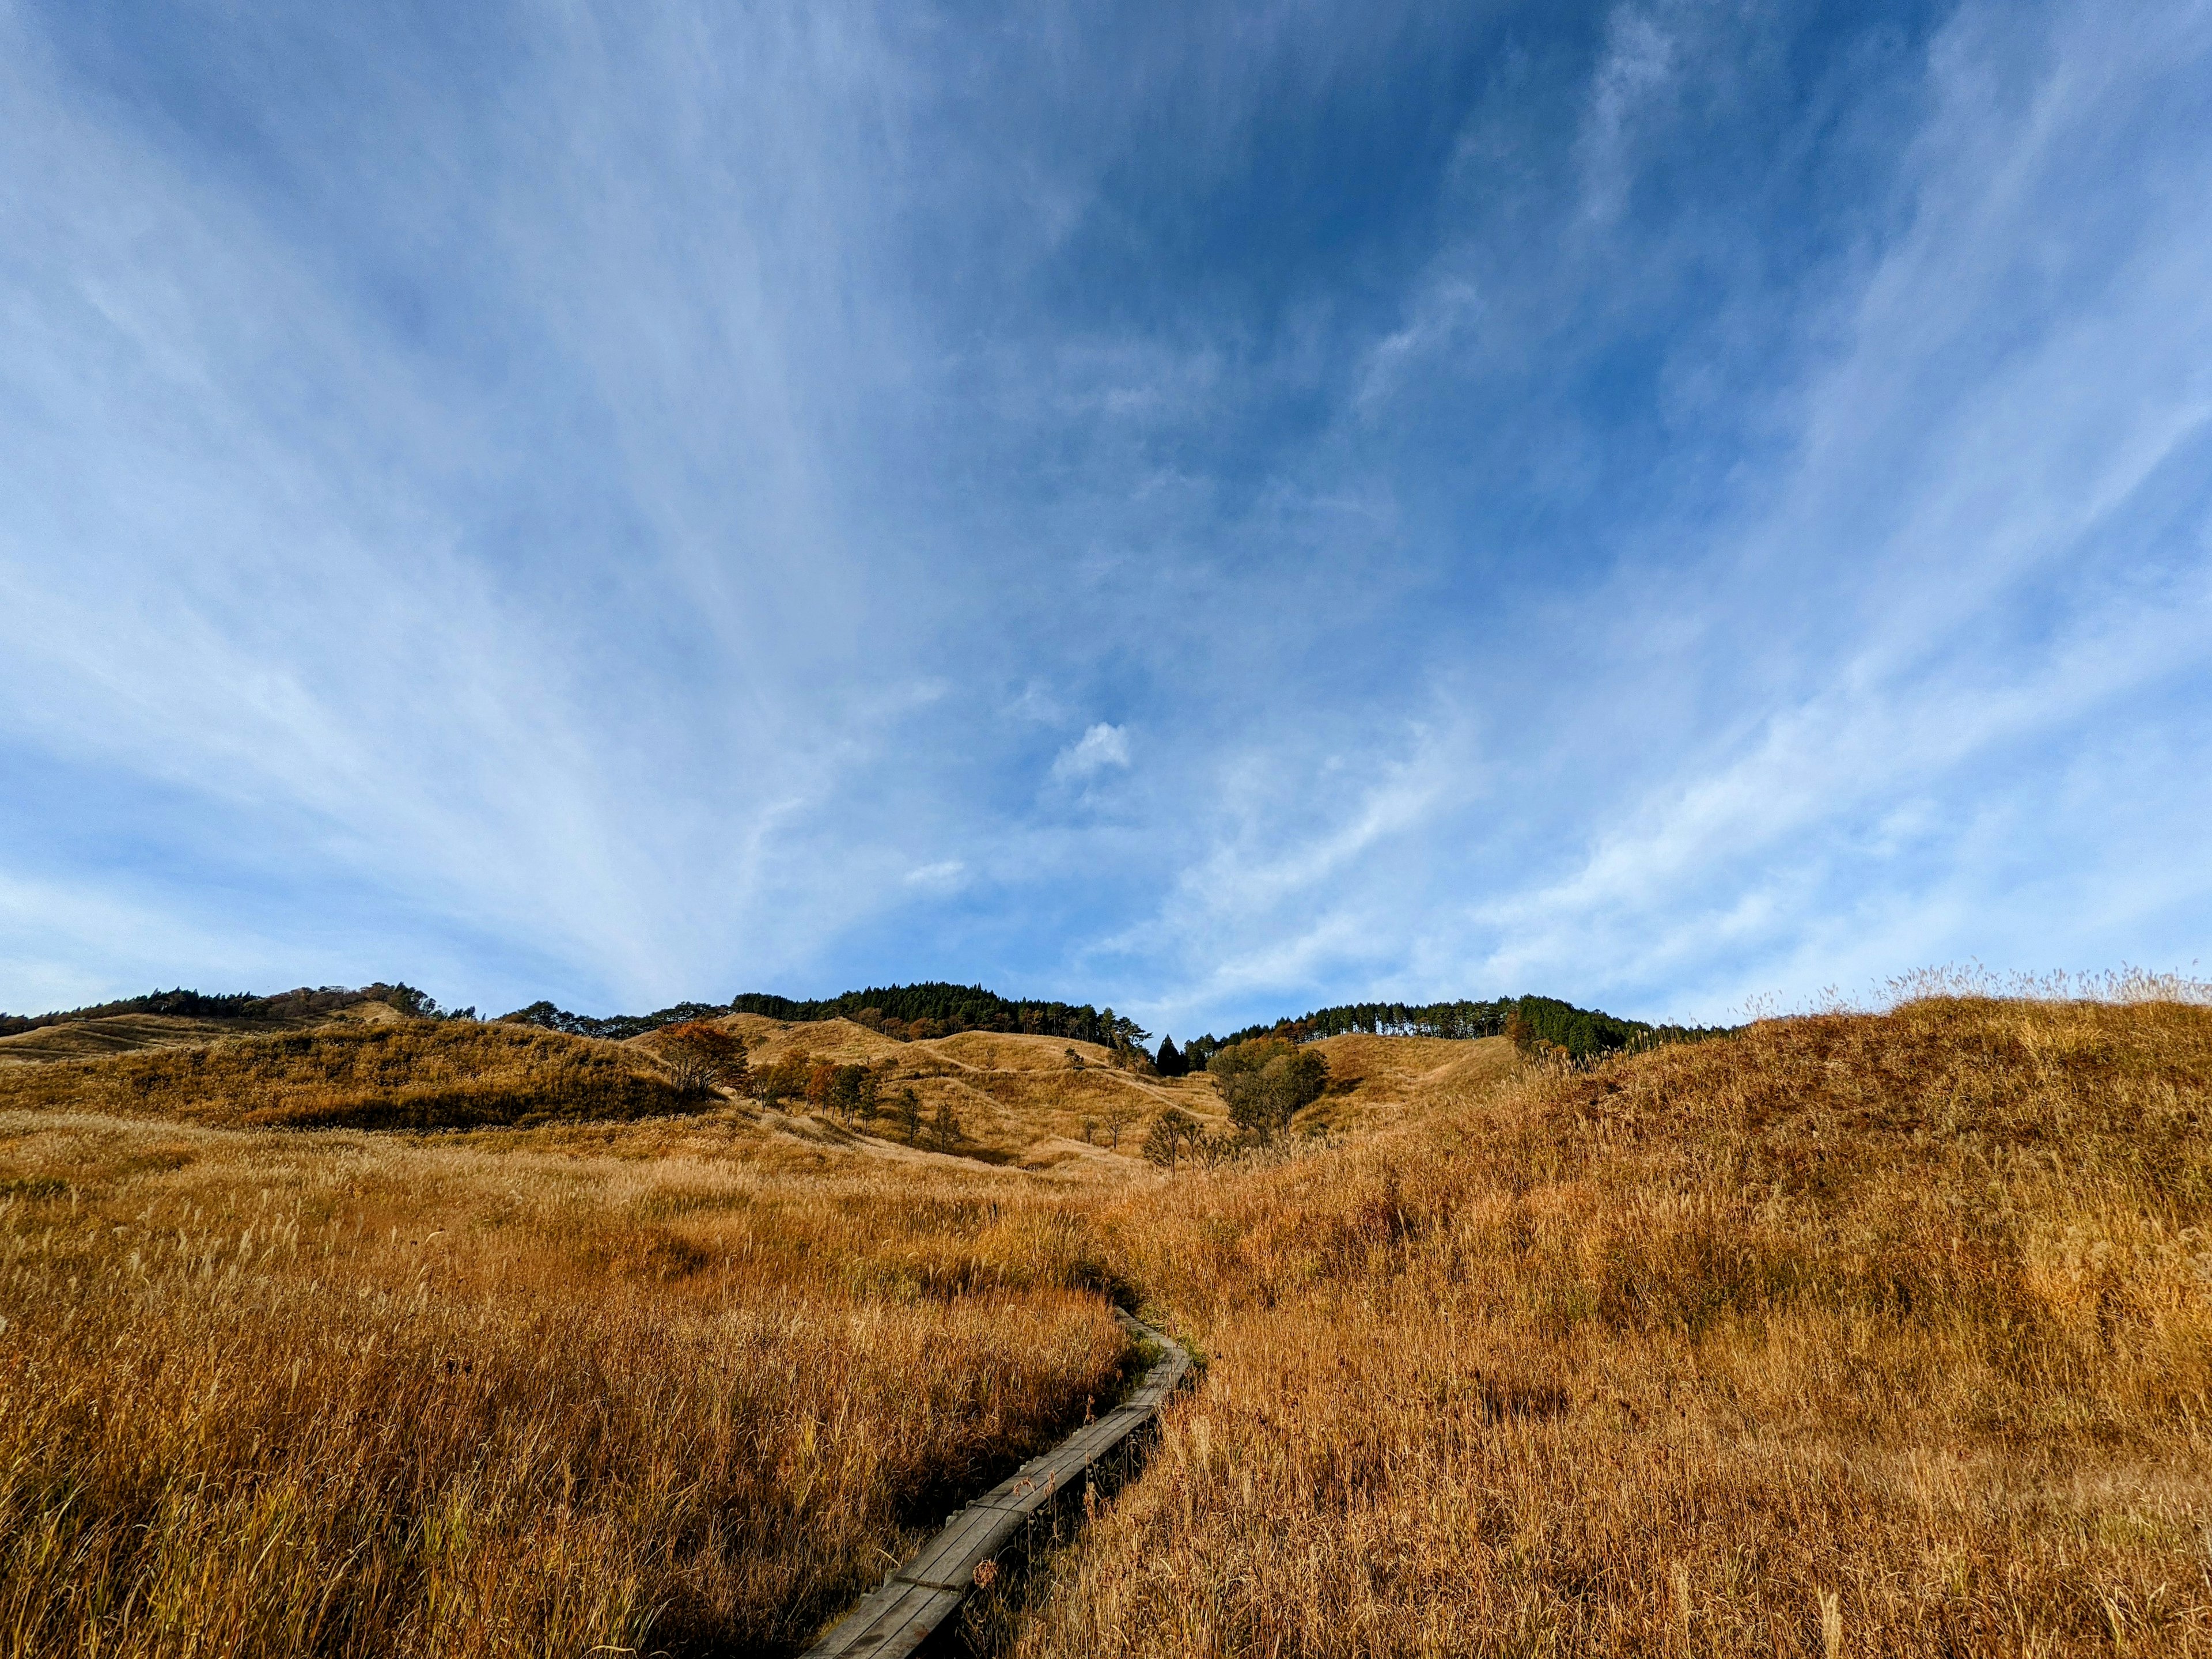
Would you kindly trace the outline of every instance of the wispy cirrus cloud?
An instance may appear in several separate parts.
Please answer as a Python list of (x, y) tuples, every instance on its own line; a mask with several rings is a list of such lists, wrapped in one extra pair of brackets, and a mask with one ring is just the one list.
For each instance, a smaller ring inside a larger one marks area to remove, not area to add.
[(1345, 6), (1043, 13), (984, 35), (925, 9), (629, 16), (587, 4), (369, 26), (338, 12), (245, 21), (0, 9), (0, 447), (11, 458), (0, 613), (0, 1006), (176, 982), (410, 975), (452, 1002), (608, 1006), (939, 975), (1114, 1003), (1182, 1032), (1353, 996), (1549, 991), (1685, 1017), (1942, 957), (2024, 967), (2185, 957), (2212, 905), (2191, 848), (2203, 808), (2211, 329), (2202, 215), (2212, 154), (2191, 99), (2212, 55), (2201, 7), (2139, 9), (1601, 7), (1503, 17)]

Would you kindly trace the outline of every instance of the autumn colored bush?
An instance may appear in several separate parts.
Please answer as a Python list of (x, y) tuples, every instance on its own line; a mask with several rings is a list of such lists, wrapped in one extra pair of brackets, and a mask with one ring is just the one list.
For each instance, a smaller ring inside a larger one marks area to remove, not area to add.
[(751, 1093), (753, 1085), (746, 1046), (742, 1037), (710, 1023), (692, 1020), (671, 1026), (655, 1035), (653, 1049), (667, 1070), (671, 1082), (686, 1097), (700, 1098), (721, 1087), (740, 1095)]

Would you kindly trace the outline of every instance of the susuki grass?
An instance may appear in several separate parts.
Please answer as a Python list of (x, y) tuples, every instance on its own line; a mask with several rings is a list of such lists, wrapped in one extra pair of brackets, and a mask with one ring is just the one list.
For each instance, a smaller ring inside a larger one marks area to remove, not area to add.
[(1447, 1103), (1423, 1127), (1254, 1173), (1201, 1174), (1121, 1203), (1109, 1219), (1130, 1272), (1212, 1351), (1201, 1390), (1172, 1413), (1160, 1457), (1058, 1571), (1018, 1645), (1024, 1656), (1579, 1653), (2185, 1653), (2212, 1651), (2212, 1011), (2185, 1006), (1921, 1000), (1885, 1017), (1805, 1018)]
[(1126, 1355), (1081, 1222), (1016, 1192), (933, 1190), (916, 1204), (866, 1179), (784, 1191), (739, 1168), (598, 1160), (345, 1135), (244, 1134), (50, 1114), (0, 1120), (0, 1653), (179, 1655), (789, 1651), (971, 1484), (1048, 1440), (1118, 1385)]
[[(1580, 1071), (1514, 1070), (1504, 1046), (1336, 1039), (1328, 1145), (1292, 1137), (1242, 1165), (1163, 1176), (1098, 1153), (1051, 1175), (981, 1168), (732, 1107), (639, 1123), (622, 1111), (422, 1138), (160, 1122), (115, 1072), (76, 1067), (0, 1126), (0, 1654), (791, 1652), (961, 1496), (1099, 1404), (1129, 1364), (1108, 1298), (1139, 1293), (1208, 1358), (1147, 1468), (1023, 1595), (1000, 1630), (1022, 1659), (1133, 1655), (2212, 1653), (2212, 1011), (2144, 994), (2121, 1004), (1910, 996), (1890, 1012), (1800, 1018)], [(192, 1064), (160, 1074), (186, 1115), (234, 1125), (303, 1085), (269, 1050), (261, 1095), (191, 1091)], [(956, 1080), (1017, 1120), (1062, 1111), (1063, 1068), (1040, 1067), (1028, 1093), (999, 1066)], [(408, 1084), (405, 1067), (330, 1085), (360, 1100)]]

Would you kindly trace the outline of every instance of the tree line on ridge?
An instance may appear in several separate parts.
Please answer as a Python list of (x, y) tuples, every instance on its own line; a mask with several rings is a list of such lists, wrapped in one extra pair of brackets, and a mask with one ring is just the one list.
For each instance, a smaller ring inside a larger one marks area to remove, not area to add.
[[(1556, 1050), (1577, 1062), (1606, 1053), (1721, 1035), (1727, 1029), (1656, 1025), (1540, 996), (1420, 1004), (1375, 1002), (1337, 1006), (1236, 1030), (1223, 1038), (1206, 1033), (1180, 1047), (1164, 1036), (1156, 1053), (1148, 1048), (1150, 1032), (1114, 1010), (1048, 1000), (1006, 998), (979, 986), (928, 981), (861, 989), (824, 999), (799, 1000), (766, 993), (744, 993), (721, 1005), (685, 1000), (646, 1014), (597, 1017), (574, 1013), (544, 999), (501, 1017), (502, 1020), (590, 1038), (623, 1041), (673, 1026), (744, 1012), (794, 1024), (845, 1018), (899, 1041), (923, 1040), (970, 1030), (1042, 1036), (1100, 1044), (1122, 1062), (1142, 1064), (1170, 1078), (1208, 1067), (1214, 1055), (1234, 1045), (1271, 1037), (1296, 1045), (1353, 1032), (1461, 1039), (1511, 1035), (1522, 1048)], [(448, 1009), (414, 987), (379, 982), (362, 988), (305, 988), (267, 996), (246, 993), (215, 994), (178, 989), (36, 1016), (0, 1015), (0, 1035), (123, 1014), (147, 1013), (216, 1019), (298, 1017), (378, 1000), (416, 1018), (476, 1018), (474, 1007)]]

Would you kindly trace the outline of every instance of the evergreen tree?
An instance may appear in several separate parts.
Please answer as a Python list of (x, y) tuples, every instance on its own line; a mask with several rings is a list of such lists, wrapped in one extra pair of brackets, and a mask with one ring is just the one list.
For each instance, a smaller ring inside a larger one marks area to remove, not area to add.
[(1179, 1077), (1186, 1073), (1188, 1066), (1183, 1055), (1174, 1045), (1171, 1036), (1164, 1035), (1155, 1061), (1156, 1070), (1164, 1078)]

